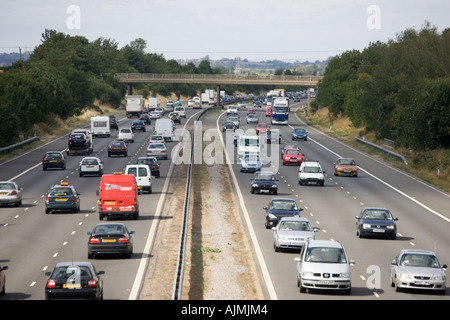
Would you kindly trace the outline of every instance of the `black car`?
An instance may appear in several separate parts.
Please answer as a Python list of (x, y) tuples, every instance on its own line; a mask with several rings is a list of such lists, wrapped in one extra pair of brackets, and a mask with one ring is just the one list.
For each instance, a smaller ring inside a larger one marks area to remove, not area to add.
[(141, 131), (145, 132), (146, 130), (146, 128), (144, 122), (140, 120), (135, 120), (137, 121), (133, 121), (131, 127), (133, 132), (138, 130)]
[(259, 171), (261, 172), (256, 172), (251, 180), (251, 192), (252, 194), (257, 193), (272, 193), (273, 195), (277, 195), (278, 189), (278, 185), (277, 181), (278, 181), (273, 173), (269, 172)]
[(262, 209), (266, 210), (265, 228), (271, 228), (276, 226), (281, 218), (284, 217), (300, 216), (300, 211), (303, 211), (303, 209), (298, 207), (296, 201), (292, 199), (288, 198), (272, 198), (268, 205)]
[(223, 124), (223, 132), (228, 131), (226, 130), (231, 130), (235, 131), (236, 130), (236, 126), (234, 122), (230, 121), (228, 121)]
[(139, 157), (136, 163), (137, 164), (145, 164), (149, 166), (150, 167), (152, 176), (155, 176), (156, 178), (160, 178), (160, 165), (156, 157)]
[(134, 234), (134, 231), (129, 231), (124, 223), (99, 223), (94, 227), (92, 231), (87, 233), (89, 235), (88, 246), (88, 258), (91, 259), (95, 258), (99, 254), (119, 254), (124, 255), (129, 258), (132, 256), (133, 250), (133, 240), (131, 235)]
[(141, 121), (145, 123), (143, 124), (150, 125), (151, 125), (151, 119), (149, 115), (150, 114), (141, 114), (141, 117), (140, 115), (139, 120), (141, 120)]
[(108, 157), (110, 157), (113, 155), (122, 155), (126, 157), (127, 157), (127, 146), (125, 142), (124, 141), (114, 140), (116, 141), (111, 141), (108, 146)]
[(49, 168), (59, 168), (63, 170), (67, 169), (66, 168), (65, 159), (63, 154), (59, 151), (48, 151), (44, 156), (42, 161), (43, 169), (44, 170), (45, 170)]
[(49, 276), (45, 288), (45, 300), (58, 299), (88, 299), (103, 300), (103, 282), (100, 276), (105, 271), (97, 271), (91, 262), (62, 262), (57, 264), (52, 272), (46, 272), (45, 275)]
[(360, 215), (355, 217), (357, 221), (356, 224), (356, 234), (361, 238), (368, 236), (381, 237), (392, 239), (396, 239), (396, 233), (397, 229), (396, 222), (399, 218), (394, 218), (392, 214), (388, 209), (382, 208), (375, 208), (372, 207), (368, 208), (362, 208)]
[(113, 130), (113, 129), (118, 130), (118, 123), (116, 119), (115, 115), (109, 115), (110, 121), (110, 129)]

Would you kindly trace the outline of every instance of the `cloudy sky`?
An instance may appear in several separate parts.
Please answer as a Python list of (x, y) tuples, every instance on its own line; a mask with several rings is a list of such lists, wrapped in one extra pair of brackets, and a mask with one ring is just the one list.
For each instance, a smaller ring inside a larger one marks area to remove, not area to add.
[(147, 52), (164, 54), (165, 59), (201, 58), (207, 55), (212, 59), (232, 58), (238, 57), (255, 61), (278, 59), (291, 62), (323, 60), (351, 49), (363, 50), (373, 41), (386, 42), (407, 28), (420, 29), (426, 21), (437, 27), (439, 32), (450, 27), (450, 1), (445, 0), (238, 0), (42, 0), (0, 0), (0, 52), (32, 50), (41, 43), (42, 33), (48, 28), (71, 35), (83, 35), (91, 42), (100, 37), (116, 40), (121, 48), (137, 38), (143, 38), (147, 43)]

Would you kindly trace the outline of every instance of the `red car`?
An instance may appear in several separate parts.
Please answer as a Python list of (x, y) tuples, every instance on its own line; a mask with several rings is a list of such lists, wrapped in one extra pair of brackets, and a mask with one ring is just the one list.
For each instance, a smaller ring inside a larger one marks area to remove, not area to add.
[(300, 150), (298, 149), (286, 149), (283, 155), (283, 165), (293, 164), (296, 165), (301, 165), (303, 161), (303, 156)]
[(267, 107), (265, 112), (265, 116), (268, 117), (272, 116), (271, 115), (271, 107)]
[(266, 123), (259, 123), (256, 127), (256, 132), (257, 136), (260, 132), (265, 132), (270, 131), (270, 128), (268, 124)]

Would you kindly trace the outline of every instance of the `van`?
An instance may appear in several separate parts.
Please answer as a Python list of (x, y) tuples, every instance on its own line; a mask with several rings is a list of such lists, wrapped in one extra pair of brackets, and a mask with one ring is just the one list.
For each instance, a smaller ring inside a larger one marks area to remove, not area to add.
[(127, 165), (125, 169), (125, 174), (132, 175), (134, 175), (136, 179), (138, 190), (139, 191), (145, 191), (149, 193), (152, 193), (152, 183), (151, 170), (149, 166), (145, 164), (134, 164), (130, 165)]
[(237, 142), (237, 151), (238, 159), (241, 160), (245, 153), (255, 154), (260, 153), (260, 141), (258, 136), (244, 135), (242, 135), (238, 137)]
[(174, 132), (175, 128), (174, 122), (170, 119), (157, 119), (155, 123), (155, 129), (153, 134), (156, 135), (161, 135), (163, 136), (165, 141), (173, 141)]
[(302, 162), (299, 168), (298, 175), (299, 183), (300, 185), (307, 184), (315, 184), (319, 185), (324, 186), (324, 175), (325, 171), (323, 171), (319, 161), (306, 160)]
[(91, 117), (91, 130), (94, 138), (99, 136), (103, 136), (110, 137), (111, 133), (110, 122), (110, 117), (108, 116), (93, 116), (95, 117)]
[(181, 106), (175, 106), (174, 111), (175, 112), (179, 114), (181, 118), (182, 117), (186, 119), (186, 111), (185, 107)]
[(98, 201), (99, 217), (100, 221), (105, 217), (117, 217), (130, 216), (136, 220), (139, 215), (138, 191), (136, 179), (134, 175), (123, 174), (120, 172), (116, 172), (113, 174), (106, 174), (102, 176), (99, 188), (97, 194), (99, 197)]

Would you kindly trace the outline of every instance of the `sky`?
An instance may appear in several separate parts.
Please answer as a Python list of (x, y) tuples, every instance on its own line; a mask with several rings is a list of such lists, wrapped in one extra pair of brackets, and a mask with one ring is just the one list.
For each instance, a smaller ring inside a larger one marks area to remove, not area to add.
[(238, 57), (252, 61), (279, 60), (288, 62), (325, 60), (349, 50), (364, 50), (371, 42), (395, 40), (396, 35), (409, 28), (420, 30), (427, 21), (441, 32), (450, 26), (450, 0), (242, 0), (40, 0), (0, 0), (0, 52), (15, 52), (32, 50), (41, 43), (45, 29), (52, 29), (72, 36), (81, 35), (92, 41), (101, 38), (116, 40), (120, 49), (139, 37), (147, 42), (146, 52), (162, 54), (166, 59), (198, 59), (207, 56), (215, 61), (224, 58), (234, 59)]

